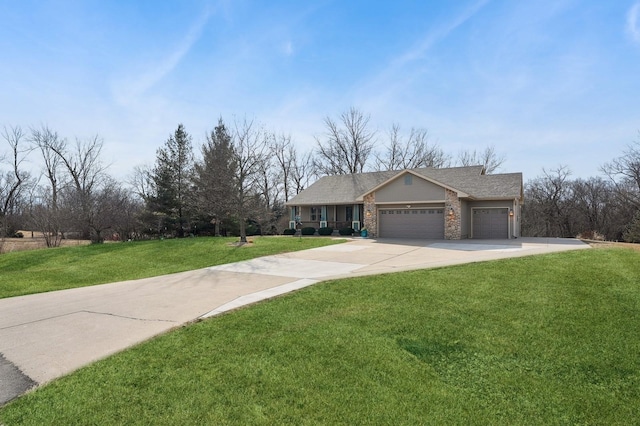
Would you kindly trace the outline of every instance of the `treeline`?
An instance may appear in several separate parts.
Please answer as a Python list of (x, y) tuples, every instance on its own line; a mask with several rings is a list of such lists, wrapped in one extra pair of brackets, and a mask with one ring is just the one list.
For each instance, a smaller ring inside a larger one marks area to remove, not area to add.
[[(111, 177), (102, 158), (103, 140), (98, 136), (71, 142), (47, 126), (25, 129), (15, 126), (2, 128), (5, 151), (0, 148), (0, 237), (19, 236), (18, 231), (26, 229), (43, 233), (49, 246), (58, 246), (62, 238), (81, 238), (99, 242), (109, 239), (129, 239), (175, 237), (194, 235), (238, 235), (244, 241), (249, 234), (279, 234), (289, 223), (285, 202), (321, 176), (379, 170), (399, 170), (407, 168), (484, 165), (488, 173), (498, 170), (505, 160), (490, 146), (480, 151), (463, 151), (453, 155), (431, 141), (425, 129), (413, 128), (405, 132), (395, 123), (387, 132), (374, 131), (369, 117), (354, 107), (334, 118), (325, 117), (325, 133), (316, 137), (315, 148), (300, 153), (290, 136), (269, 131), (255, 120), (237, 119), (227, 123), (221, 117), (200, 146), (194, 147), (193, 138), (181, 124), (157, 150), (154, 164), (136, 167), (125, 182)], [(632, 145), (624, 156), (603, 166), (606, 177), (571, 181), (566, 167), (546, 173), (526, 183), (523, 234), (534, 236), (575, 236), (579, 233), (601, 234), (610, 239), (630, 238), (630, 225), (639, 207), (640, 174), (638, 146)], [(27, 171), (27, 163), (40, 166), (37, 173)]]
[(543, 170), (542, 175), (528, 181), (525, 185), (525, 204), (523, 210), (522, 234), (528, 236), (563, 237), (580, 237), (590, 239), (603, 239), (617, 241), (640, 242), (640, 138), (635, 142), (629, 144), (621, 156), (613, 159), (600, 167), (601, 176), (584, 179), (571, 179), (571, 172), (565, 165), (552, 170)]
[[(363, 171), (479, 164), (486, 164), (488, 171), (498, 168), (504, 160), (490, 147), (482, 151), (459, 152), (456, 159), (431, 141), (426, 129), (414, 128), (404, 134), (396, 124), (385, 134), (378, 134), (370, 125), (370, 118), (354, 107), (335, 118), (325, 118), (325, 133), (316, 137), (316, 148), (300, 153), (289, 135), (272, 133), (255, 120), (235, 120), (229, 124), (220, 119), (201, 146), (194, 148), (192, 137), (181, 124), (158, 150), (153, 165), (136, 167), (125, 182), (111, 177), (102, 158), (103, 139), (98, 136), (71, 142), (47, 126), (24, 129), (18, 126), (3, 127), (2, 138), (8, 148), (0, 158), (0, 237), (20, 236), (17, 231), (26, 229), (43, 233), (49, 246), (58, 246), (62, 238), (81, 238), (99, 242), (109, 239), (131, 239), (199, 235), (239, 235), (244, 240), (247, 234), (257, 233), (266, 234), (282, 232), (288, 222), (285, 203), (319, 177), (328, 174), (358, 173)], [(30, 172), (26, 164), (39, 166), (38, 173)], [(384, 140), (379, 151), (377, 143)]]

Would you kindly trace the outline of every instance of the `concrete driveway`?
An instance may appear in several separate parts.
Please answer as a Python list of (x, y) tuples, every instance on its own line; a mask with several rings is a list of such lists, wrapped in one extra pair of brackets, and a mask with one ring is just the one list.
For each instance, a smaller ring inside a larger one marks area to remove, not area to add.
[(386, 273), (586, 248), (590, 246), (576, 240), (523, 238), (514, 240), (415, 241), (384, 239), (355, 239), (344, 244), (267, 257), (165, 276), (4, 299), (0, 299), (0, 406), (32, 387), (65, 375), (81, 367), (157, 335), (198, 319), (213, 316), (252, 303), (329, 279)]

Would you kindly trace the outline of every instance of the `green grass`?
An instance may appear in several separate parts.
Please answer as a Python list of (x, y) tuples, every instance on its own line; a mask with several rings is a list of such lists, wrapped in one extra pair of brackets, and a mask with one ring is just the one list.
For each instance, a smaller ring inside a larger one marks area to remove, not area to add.
[(328, 282), (196, 324), (158, 338), (90, 366), (24, 396), (0, 410), (0, 418), (7, 426), (17, 424), (165, 424), (169, 425), (238, 424), (632, 424), (640, 419), (640, 253), (619, 249), (584, 250), (435, 269)]
[(162, 275), (240, 261), (262, 256), (306, 249), (337, 243), (342, 241), (323, 238), (261, 237), (251, 239), (253, 243), (242, 246), (232, 245), (238, 238), (199, 238), (162, 240), (120, 243), (49, 249), (9, 253), (0, 255), (0, 298), (30, 294)]

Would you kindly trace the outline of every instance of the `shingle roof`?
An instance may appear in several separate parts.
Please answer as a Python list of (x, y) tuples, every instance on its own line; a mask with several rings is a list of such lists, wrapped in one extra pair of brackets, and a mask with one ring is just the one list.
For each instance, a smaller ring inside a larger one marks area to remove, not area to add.
[[(483, 166), (471, 166), (469, 167), (439, 168), (429, 168), (411, 169), (411, 172), (431, 180), (468, 194), (471, 198), (484, 199), (509, 199), (522, 198), (522, 174), (518, 173), (487, 175), (483, 175)], [(344, 175), (327, 176), (323, 177), (291, 199), (286, 205), (348, 204), (356, 203), (358, 199), (378, 186), (406, 171), (401, 171), (386, 171)]]
[(336, 204), (353, 204), (357, 198), (378, 185), (398, 174), (398, 171), (385, 171), (383, 172), (373, 172), (357, 174), (326, 176), (321, 178), (309, 187), (298, 194), (286, 204), (290, 205)]

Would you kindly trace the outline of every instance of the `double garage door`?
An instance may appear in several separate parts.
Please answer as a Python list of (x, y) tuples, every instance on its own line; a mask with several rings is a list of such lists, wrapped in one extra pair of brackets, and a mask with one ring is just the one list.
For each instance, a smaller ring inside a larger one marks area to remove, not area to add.
[(509, 232), (508, 209), (504, 208), (495, 208), (491, 209), (473, 209), (472, 213), (473, 239), (507, 239), (509, 236)]
[(380, 237), (387, 238), (407, 238), (444, 239), (444, 209), (383, 209), (379, 210), (379, 225)]

